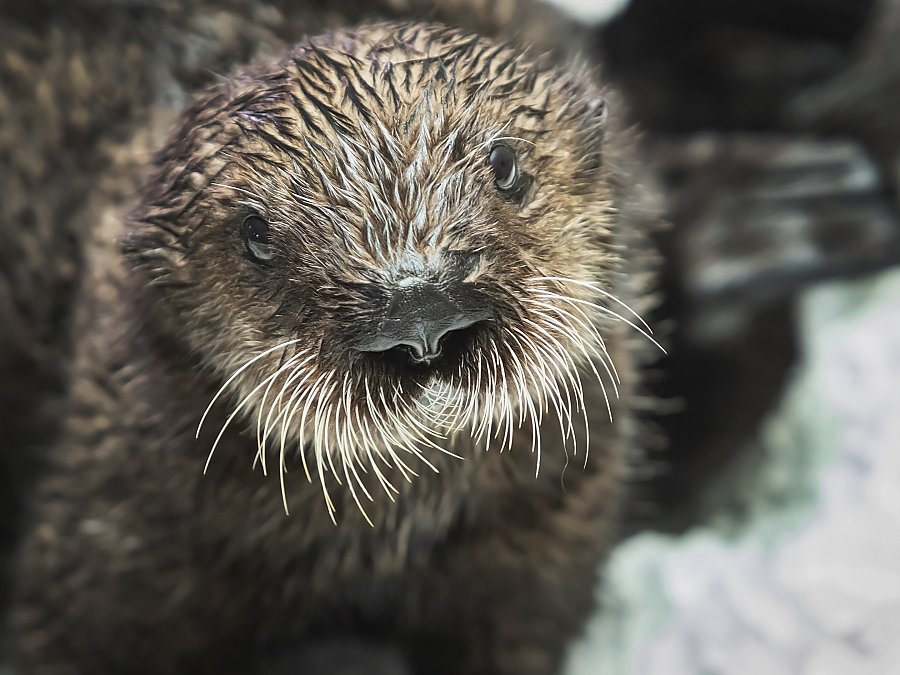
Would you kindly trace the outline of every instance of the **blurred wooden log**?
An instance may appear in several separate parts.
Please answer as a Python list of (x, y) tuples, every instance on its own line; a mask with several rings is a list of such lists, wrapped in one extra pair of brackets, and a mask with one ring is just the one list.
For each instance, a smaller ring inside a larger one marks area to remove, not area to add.
[(796, 128), (814, 129), (821, 133), (838, 133), (859, 138), (878, 161), (890, 181), (896, 195), (900, 195), (900, 77), (900, 0), (882, 0), (868, 27), (856, 41), (851, 60), (845, 67), (824, 83), (799, 93), (791, 100), (786, 112), (787, 122)]
[(775, 130), (780, 123), (785, 102), (803, 88), (826, 81), (846, 65), (851, 44), (870, 16), (873, 0), (761, 0), (753, 2), (722, 2), (718, 0), (632, 0), (627, 10), (597, 33), (597, 48), (608, 74), (626, 93), (637, 119), (648, 129), (683, 133), (704, 130)]
[(701, 134), (684, 140), (662, 139), (652, 144), (651, 155), (659, 166), (669, 193), (670, 212), (677, 232), (673, 250), (679, 270), (678, 281), (692, 307), (687, 329), (706, 342), (723, 333), (742, 330), (747, 319), (760, 306), (791, 296), (812, 282), (865, 273), (900, 261), (900, 218), (883, 184), (879, 170), (859, 144), (849, 141), (748, 134)]
[(681, 138), (656, 135), (647, 144), (649, 160), (659, 168), (674, 226), (664, 237), (666, 302), (660, 314), (676, 324), (655, 394), (681, 403), (680, 411), (654, 418), (670, 443), (664, 451), (650, 453), (650, 466), (655, 470), (637, 492), (645, 497), (636, 516), (639, 524), (678, 532), (720, 505), (715, 499), (718, 480), (758, 451), (756, 436), (760, 425), (776, 404), (798, 352), (792, 311), (794, 298), (812, 283), (871, 271), (900, 260), (900, 219), (875, 165), (857, 142), (778, 135), (703, 133)]

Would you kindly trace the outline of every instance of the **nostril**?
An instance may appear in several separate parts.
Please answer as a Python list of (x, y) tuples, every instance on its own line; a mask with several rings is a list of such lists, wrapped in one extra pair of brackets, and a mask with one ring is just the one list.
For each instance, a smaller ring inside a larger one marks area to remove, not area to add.
[(440, 357), (444, 349), (445, 344), (457, 346), (464, 341), (468, 330), (483, 319), (476, 317), (456, 316), (448, 323), (423, 320), (418, 321), (416, 329), (417, 339), (402, 341), (399, 346), (407, 352), (411, 361), (418, 364), (427, 364)]
[(425, 352), (416, 347), (407, 345), (403, 345), (402, 347), (396, 348), (404, 353), (410, 362), (417, 364), (421, 364), (425, 365), (429, 364), (436, 359), (441, 356), (441, 347), (439, 344), (435, 349)]
[(408, 352), (410, 359), (415, 363), (429, 363), (440, 355), (443, 335), (436, 331), (434, 331), (427, 321), (418, 320), (413, 330), (412, 339), (402, 342), (402, 347)]

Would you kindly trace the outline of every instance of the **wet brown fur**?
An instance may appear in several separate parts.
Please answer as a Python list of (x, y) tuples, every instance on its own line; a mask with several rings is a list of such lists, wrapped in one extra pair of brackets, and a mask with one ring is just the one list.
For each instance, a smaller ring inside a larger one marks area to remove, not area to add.
[[(373, 318), (393, 278), (385, 271), (396, 263), (386, 219), (440, 279), (454, 250), (480, 251), (477, 280), (489, 293), (499, 315), (470, 351), (471, 358), (531, 315), (524, 300), (537, 291), (536, 273), (595, 281), (641, 311), (647, 306), (651, 254), (642, 238), (656, 218), (643, 201), (628, 161), (627, 133), (615, 119), (615, 100), (593, 82), (589, 70), (557, 70), (525, 51), (434, 24), (381, 24), (327, 33), (220, 81), (197, 98), (166, 143), (172, 105), (144, 107), (118, 135), (98, 132), (107, 151), (79, 213), (89, 238), (74, 320), (74, 360), (63, 433), (39, 492), (19, 564), (14, 649), (21, 673), (265, 672), (269, 655), (317, 637), (356, 633), (400, 646), (415, 673), (557, 673), (565, 648), (592, 609), (596, 572), (612, 538), (630, 455), (637, 449), (638, 367), (651, 348), (623, 323), (594, 315), (622, 378), (610, 425), (599, 382), (581, 369), (591, 426), (591, 455), (582, 469), (584, 445), (564, 447), (552, 408), (542, 427), (542, 466), (537, 478), (528, 423), (514, 432), (511, 450), (501, 453), (459, 432), (445, 443), (463, 461), (418, 444), (427, 463), (409, 456), (412, 479), (394, 462), (377, 465), (398, 493), (388, 499), (371, 464), (359, 465), (357, 493), (338, 459), (323, 468), (333, 515), (317, 480), (308, 483), (296, 451), (287, 453), (287, 517), (278, 490), (279, 455), (268, 453), (269, 476), (251, 468), (257, 448), (252, 416), (241, 417), (225, 432), (204, 476), (207, 454), (234, 405), (284, 357), (276, 352), (240, 377), (194, 439), (199, 418), (224, 379), (247, 358), (294, 336), (313, 349), (315, 373), (352, 373), (350, 405), (366, 414), (359, 388), (362, 371), (384, 390), (396, 383), (377, 363), (361, 364), (349, 347), (353, 331)], [(498, 196), (479, 146), (505, 128), (532, 180), (520, 205)], [(264, 212), (279, 243), (276, 262), (267, 270), (247, 259), (239, 235), (240, 220), (249, 211)], [(409, 178), (347, 170), (327, 150), (350, 138), (398, 170), (416, 164)], [(448, 151), (461, 164), (460, 183), (437, 198), (434, 179), (453, 177), (441, 144), (455, 131), (464, 131)], [(588, 289), (544, 283), (549, 289), (614, 307)], [(441, 218), (415, 219), (422, 203)], [(410, 375), (406, 391), (432, 381)], [(575, 436), (584, 441), (583, 422), (574, 414)], [(390, 82), (388, 63), (405, 76)], [(147, 157), (163, 144), (149, 171)], [(392, 133), (377, 135), (375, 119)], [(333, 192), (343, 184), (353, 198)], [(133, 191), (138, 204), (125, 213)]]

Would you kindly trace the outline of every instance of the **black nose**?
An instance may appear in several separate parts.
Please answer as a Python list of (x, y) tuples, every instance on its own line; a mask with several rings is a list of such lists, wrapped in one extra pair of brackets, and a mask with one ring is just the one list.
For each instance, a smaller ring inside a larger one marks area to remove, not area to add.
[(362, 339), (357, 347), (360, 351), (373, 352), (384, 352), (397, 348), (403, 348), (414, 363), (427, 364), (441, 355), (443, 342), (450, 334), (465, 330), (478, 323), (493, 318), (487, 300), (467, 284), (456, 283), (441, 287), (425, 282), (411, 280), (393, 294), (385, 316), (373, 334)]

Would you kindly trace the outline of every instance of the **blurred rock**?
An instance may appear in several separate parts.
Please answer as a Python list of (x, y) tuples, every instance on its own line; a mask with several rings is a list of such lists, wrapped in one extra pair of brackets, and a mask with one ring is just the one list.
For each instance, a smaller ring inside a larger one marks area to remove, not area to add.
[(555, 5), (568, 14), (585, 23), (592, 24), (605, 22), (622, 12), (629, 3), (629, 0), (544, 0)]

